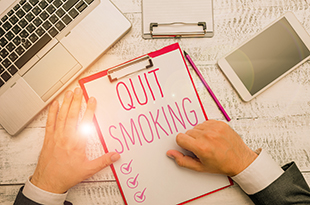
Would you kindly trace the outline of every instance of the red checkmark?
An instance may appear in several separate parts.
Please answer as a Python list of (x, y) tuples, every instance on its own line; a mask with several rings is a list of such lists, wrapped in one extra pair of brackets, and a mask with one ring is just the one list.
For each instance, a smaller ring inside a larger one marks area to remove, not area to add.
[(146, 187), (142, 192), (138, 191), (140, 192), (136, 192), (136, 194), (134, 196), (135, 201), (139, 203), (141, 203), (145, 201), (146, 197), (144, 193), (145, 193), (146, 189)]
[(139, 175), (139, 173), (135, 178), (131, 177), (127, 180), (127, 186), (132, 189), (136, 188), (137, 187), (139, 183), (138, 183), (137, 179)]
[(131, 164), (133, 161), (132, 159), (128, 164), (126, 163), (122, 164), (120, 168), (121, 172), (126, 175), (130, 174), (132, 170)]

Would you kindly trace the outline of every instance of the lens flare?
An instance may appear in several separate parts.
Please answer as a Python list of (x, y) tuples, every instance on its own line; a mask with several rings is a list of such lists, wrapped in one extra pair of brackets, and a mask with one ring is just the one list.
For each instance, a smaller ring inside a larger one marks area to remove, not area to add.
[(93, 125), (90, 123), (82, 123), (81, 125), (80, 123), (79, 130), (82, 135), (89, 135), (93, 133), (94, 129)]

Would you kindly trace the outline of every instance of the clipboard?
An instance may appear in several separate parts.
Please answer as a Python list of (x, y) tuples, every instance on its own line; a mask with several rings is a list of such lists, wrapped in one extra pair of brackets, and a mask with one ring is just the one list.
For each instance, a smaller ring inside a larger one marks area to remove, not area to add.
[(213, 1), (211, 0), (142, 0), (142, 21), (143, 29), (142, 27), (143, 38), (147, 39), (158, 38), (178, 38), (185, 37), (189, 38), (198, 37), (213, 37), (214, 33), (213, 16)]
[(175, 137), (179, 132), (183, 132), (208, 119), (194, 84), (179, 44), (177, 43), (126, 62), (119, 65), (80, 80), (79, 82), (87, 101), (91, 95), (97, 99), (97, 107), (94, 122), (101, 142), (105, 151), (115, 151), (121, 154), (121, 159), (113, 164), (111, 168), (125, 204), (165, 205), (176, 204), (184, 204), (233, 185), (232, 180), (226, 176), (213, 174), (200, 173), (180, 167), (165, 155), (167, 150), (174, 149), (184, 152), (175, 142)]

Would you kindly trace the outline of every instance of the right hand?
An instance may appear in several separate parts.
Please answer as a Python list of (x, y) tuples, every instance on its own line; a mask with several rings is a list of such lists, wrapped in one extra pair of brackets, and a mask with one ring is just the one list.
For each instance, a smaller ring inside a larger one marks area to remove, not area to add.
[(223, 122), (212, 120), (208, 120), (196, 126), (192, 129), (184, 133), (177, 134), (176, 141), (179, 146), (194, 153), (198, 158), (187, 156), (176, 150), (170, 150), (166, 153), (169, 157), (174, 159), (180, 166), (201, 172), (205, 172), (223, 174), (229, 176), (234, 176), (240, 173), (256, 159), (257, 154), (250, 149), (243, 141), (239, 135), (227, 124)]

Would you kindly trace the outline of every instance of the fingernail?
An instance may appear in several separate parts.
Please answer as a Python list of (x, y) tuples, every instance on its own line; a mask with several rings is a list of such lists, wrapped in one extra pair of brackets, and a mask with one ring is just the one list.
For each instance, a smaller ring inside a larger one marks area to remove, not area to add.
[(96, 99), (93, 97), (89, 98), (89, 101), (88, 102), (92, 104), (96, 102)]
[(174, 160), (175, 158), (175, 157), (169, 154), (166, 155), (169, 157), (169, 158)]
[(67, 91), (66, 96), (67, 98), (71, 98), (72, 96), (72, 91)]
[(56, 99), (55, 101), (53, 101), (52, 105), (53, 107), (57, 106), (58, 103)]
[(78, 87), (77, 87), (74, 92), (75, 92), (75, 94), (79, 95), (81, 93), (81, 89)]
[(114, 154), (110, 157), (110, 158), (112, 162), (115, 162), (120, 159), (120, 155), (116, 153)]

